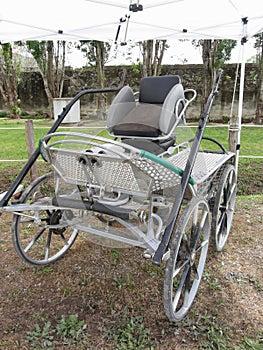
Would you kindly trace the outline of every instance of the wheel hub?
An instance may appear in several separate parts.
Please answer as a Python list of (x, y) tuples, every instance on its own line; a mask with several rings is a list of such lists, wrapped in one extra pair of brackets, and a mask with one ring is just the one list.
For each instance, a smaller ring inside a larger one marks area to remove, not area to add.
[[(51, 214), (49, 222), (50, 225), (58, 225), (62, 216), (62, 211), (60, 210), (56, 210)], [(61, 234), (67, 229), (64, 227), (62, 228), (52, 228), (52, 233), (57, 234)]]

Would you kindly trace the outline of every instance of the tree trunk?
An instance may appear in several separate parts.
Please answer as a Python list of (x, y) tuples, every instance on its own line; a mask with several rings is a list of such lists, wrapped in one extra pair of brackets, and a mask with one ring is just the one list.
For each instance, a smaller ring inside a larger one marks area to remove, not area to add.
[(65, 67), (66, 49), (66, 43), (64, 40), (62, 43), (62, 53), (61, 68), (61, 72), (59, 82), (58, 93), (58, 97), (61, 98), (62, 96), (64, 84), (65, 74)]
[(210, 40), (203, 40), (202, 47), (202, 57), (204, 68), (205, 68), (204, 73), (205, 78), (203, 87), (202, 96), (202, 101), (201, 112), (203, 112), (205, 104), (205, 103), (210, 92), (210, 88), (212, 83), (212, 72), (211, 51), (212, 41)]
[[(96, 67), (98, 79), (99, 86), (100, 88), (104, 88), (105, 84), (105, 74), (104, 70), (105, 54), (105, 49), (104, 44), (105, 43), (97, 41), (99, 42), (96, 42)], [(105, 94), (98, 94), (97, 109), (97, 115), (99, 120), (105, 120), (106, 110), (106, 99)]]
[(154, 43), (154, 40), (148, 40), (141, 43), (143, 59), (142, 71), (142, 75), (143, 77), (160, 75), (161, 71), (161, 66), (165, 49), (166, 49), (166, 40), (156, 40)]
[(156, 40), (155, 47), (155, 53), (153, 65), (153, 75), (155, 76), (159, 76), (161, 72), (161, 66), (164, 54), (166, 47), (166, 40)]
[(210, 93), (212, 88), (215, 75), (215, 56), (218, 43), (218, 40), (203, 40), (202, 43), (202, 56), (203, 64), (205, 69), (204, 71), (205, 77), (204, 88), (202, 94), (203, 99), (202, 97), (201, 113), (203, 113), (205, 104)]
[(0, 80), (1, 78), (0, 87), (0, 92), (6, 105), (7, 105), (10, 111), (13, 118), (19, 117), (19, 111), (20, 113), (19, 105), (19, 101), (17, 89), (18, 73), (17, 65), (13, 57), (12, 45), (8, 43), (6, 44), (1, 44), (2, 52), (1, 58), (2, 62), (0, 60)]
[[(40, 73), (42, 77), (44, 83), (44, 87), (47, 97), (49, 105), (50, 115), (52, 119), (54, 117), (53, 102), (53, 98), (58, 98), (62, 97), (64, 80), (65, 72), (65, 64), (66, 46), (65, 41), (57, 41), (57, 45), (55, 48), (53, 41), (44, 41), (40, 42), (32, 41), (27, 43), (27, 47), (36, 61), (38, 65)], [(60, 52), (62, 47), (62, 53)]]
[(261, 34), (260, 41), (258, 59), (258, 68), (256, 86), (256, 108), (254, 122), (256, 124), (262, 124), (263, 122), (263, 34)]

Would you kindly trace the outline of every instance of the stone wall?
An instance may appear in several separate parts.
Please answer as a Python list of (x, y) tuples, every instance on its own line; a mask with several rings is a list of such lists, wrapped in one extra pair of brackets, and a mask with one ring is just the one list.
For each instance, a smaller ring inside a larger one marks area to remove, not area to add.
[[(48, 113), (48, 105), (41, 76), (38, 72), (22, 72), (19, 87), (19, 97), (21, 101), (21, 110), (30, 113)], [(196, 90), (198, 95), (196, 99), (191, 105), (188, 110), (188, 119), (196, 119), (200, 114), (202, 102), (202, 94), (204, 78), (203, 65), (163, 65), (161, 75), (172, 74), (177, 74), (181, 76), (184, 88), (192, 88)], [(226, 119), (230, 116), (237, 66), (234, 64), (224, 66), (224, 75), (220, 85), (219, 93), (216, 97), (210, 114), (211, 120), (221, 121)], [(63, 97), (71, 97), (78, 93), (84, 86), (88, 88), (97, 88), (97, 82), (96, 71), (92, 68), (73, 69), (69, 67), (66, 72), (66, 79), (64, 84)], [(255, 87), (256, 65), (252, 64), (246, 64), (245, 88), (243, 110), (243, 117), (244, 121), (249, 121), (254, 119), (255, 107)], [(88, 95), (81, 99), (81, 113), (82, 117), (94, 117), (97, 95)], [(141, 74), (137, 67), (127, 66), (126, 84), (129, 84), (137, 92), (141, 78)], [(107, 81), (109, 85), (116, 84), (119, 82), (119, 77), (124, 67), (106, 66), (106, 73)], [(236, 93), (233, 113), (237, 114), (238, 93)], [(110, 103), (115, 94), (109, 94), (106, 101)], [(0, 96), (0, 111), (5, 109)]]

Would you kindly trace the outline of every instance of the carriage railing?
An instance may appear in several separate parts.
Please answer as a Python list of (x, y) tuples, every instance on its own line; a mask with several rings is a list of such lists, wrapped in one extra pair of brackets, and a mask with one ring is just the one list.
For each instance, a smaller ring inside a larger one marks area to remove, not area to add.
[[(172, 162), (173, 156), (166, 159), (133, 147), (124, 143), (97, 136), (71, 132), (59, 132), (47, 136), (42, 139), (40, 145), (40, 151), (43, 157), (51, 163), (54, 168), (66, 182), (77, 183), (83, 185), (103, 187), (106, 192), (117, 192), (121, 191), (127, 194), (134, 195), (149, 196), (153, 192), (169, 187), (175, 186), (179, 184), (183, 175), (183, 169), (179, 168), (176, 164)], [(174, 149), (175, 155), (180, 155), (175, 150), (180, 147), (179, 145)], [(194, 181), (191, 177), (188, 182), (193, 185)], [(62, 139), (51, 142), (53, 138), (63, 138)]]

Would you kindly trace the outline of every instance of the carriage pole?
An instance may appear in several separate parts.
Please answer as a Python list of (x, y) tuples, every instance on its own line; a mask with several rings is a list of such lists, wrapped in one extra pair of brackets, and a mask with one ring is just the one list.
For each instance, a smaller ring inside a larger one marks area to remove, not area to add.
[(230, 125), (229, 123), (228, 139), (229, 151), (235, 153), (235, 166), (236, 176), (238, 173), (238, 168), (240, 148), (241, 131), (242, 125), (242, 117), (243, 99), (244, 91), (245, 69), (245, 60), (244, 56), (245, 50), (245, 44), (247, 40), (246, 36), (247, 34), (247, 25), (248, 21), (247, 18), (242, 18), (243, 26), (243, 36), (241, 40), (242, 56), (241, 60), (240, 83), (239, 93), (238, 108), (238, 117), (231, 116)]

